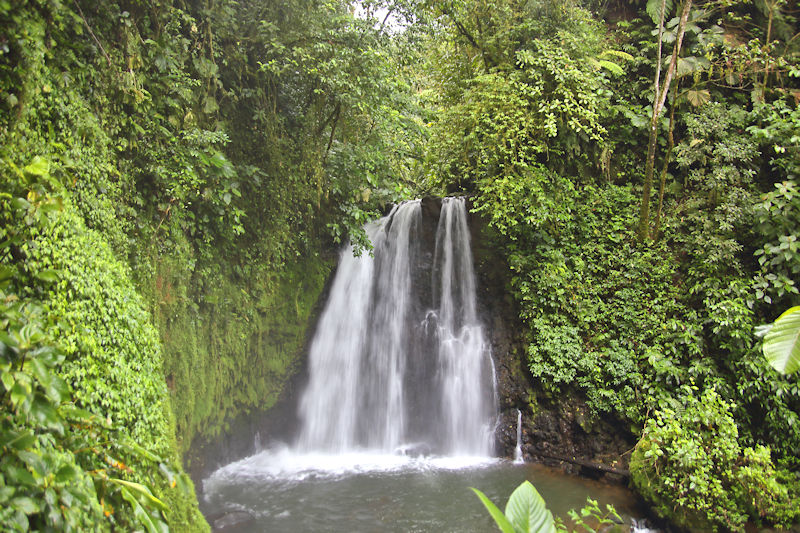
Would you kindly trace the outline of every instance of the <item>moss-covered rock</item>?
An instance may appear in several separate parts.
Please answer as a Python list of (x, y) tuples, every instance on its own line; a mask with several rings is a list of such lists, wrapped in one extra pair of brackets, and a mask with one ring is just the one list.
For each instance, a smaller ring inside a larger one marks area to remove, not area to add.
[(267, 409), (277, 401), (286, 380), (296, 368), (312, 309), (331, 270), (331, 262), (313, 252), (277, 273), (257, 265), (248, 265), (248, 275), (241, 275), (242, 265), (235, 262), (225, 263), (223, 250), (213, 263), (199, 258), (190, 240), (175, 230), (169, 238), (177, 244), (170, 249), (137, 258), (136, 264), (148, 263), (139, 273), (139, 285), (152, 311), (163, 344), (164, 372), (175, 414), (179, 451), (185, 454), (196, 437), (213, 438), (225, 432), (230, 422), (242, 413)]

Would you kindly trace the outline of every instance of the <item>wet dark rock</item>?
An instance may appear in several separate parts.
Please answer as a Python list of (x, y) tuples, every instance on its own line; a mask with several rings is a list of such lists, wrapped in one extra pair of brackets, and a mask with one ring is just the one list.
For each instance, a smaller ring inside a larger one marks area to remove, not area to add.
[(433, 450), (429, 444), (423, 442), (417, 443), (407, 444), (398, 448), (395, 452), (399, 455), (414, 457), (424, 457), (430, 455)]

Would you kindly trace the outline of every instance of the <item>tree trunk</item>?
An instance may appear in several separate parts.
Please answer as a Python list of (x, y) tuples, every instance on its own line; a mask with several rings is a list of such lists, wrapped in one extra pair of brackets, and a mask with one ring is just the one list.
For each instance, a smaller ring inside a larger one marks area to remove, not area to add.
[[(778, 2), (770, 3), (769, 0), (765, 0), (765, 6), (769, 9), (768, 24), (765, 40), (765, 47), (769, 48), (774, 15), (774, 10)], [(763, 89), (762, 98), (766, 97), (766, 91), (770, 70), (770, 56), (768, 51), (763, 81)]]
[(649, 138), (644, 187), (640, 212), (639, 223), (637, 233), (641, 241), (650, 238), (649, 226), (650, 208), (650, 200), (653, 177), (653, 173), (655, 157), (655, 152), (657, 140), (658, 120), (658, 116), (654, 113), (651, 119), (649, 130)]
[[(645, 180), (637, 232), (639, 240), (650, 239), (650, 201), (654, 170), (655, 152), (658, 136), (658, 121), (664, 106), (671, 82), (676, 72), (678, 58), (680, 51), (693, 0), (685, 0), (678, 26), (678, 32), (668, 70), (662, 87), (655, 86), (653, 111), (650, 123), (649, 139), (645, 173)], [(659, 32), (659, 53), (661, 36), (663, 29), (664, 9), (662, 8)], [(656, 76), (656, 84), (658, 84), (660, 73), (660, 56), (659, 54)]]
[(675, 110), (679, 84), (677, 80), (673, 92), (670, 113), (668, 136), (668, 144), (660, 176), (659, 195), (659, 201), (655, 224), (651, 233), (652, 239), (658, 239), (662, 213), (666, 176), (672, 152), (674, 148), (674, 124)]

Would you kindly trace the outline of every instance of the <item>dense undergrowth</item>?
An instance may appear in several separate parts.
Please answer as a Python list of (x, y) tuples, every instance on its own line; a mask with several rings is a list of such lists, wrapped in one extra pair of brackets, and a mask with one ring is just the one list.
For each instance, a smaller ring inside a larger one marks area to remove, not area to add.
[[(474, 192), (474, 205), (495, 230), (512, 271), (511, 284), (527, 334), (527, 363), (541, 398), (583, 397), (596, 417), (614, 420), (640, 439), (630, 461), (633, 484), (659, 514), (684, 527), (739, 530), (747, 520), (785, 526), (799, 521), (800, 391), (796, 377), (782, 377), (765, 362), (754, 329), (798, 302), (800, 199), (797, 188), (799, 151), (797, 13), (786, 5), (767, 2), (695, 3), (684, 22), (677, 16), (687, 4), (667, 2), (662, 20), (659, 2), (628, 6), (497, 0), (439, 8), (444, 53), (431, 54), (430, 73), (438, 92), (429, 101), (444, 119), (434, 122), (428, 179), (431, 186)], [(655, 60), (662, 49), (660, 88), (670, 78), (666, 111), (655, 119), (656, 160), (649, 214), (642, 208), (649, 123), (653, 113)], [(684, 38), (674, 65), (669, 67), (680, 34)]]
[(273, 405), (295, 365), (313, 306), (330, 271), (332, 247), (350, 234), (359, 239), (361, 224), (381, 205), (403, 193), (402, 178), (417, 164), (397, 154), (415, 152), (398, 133), (406, 123), (401, 81), (393, 75), (402, 65), (386, 59), (403, 44), (367, 19), (354, 17), (343, 2), (306, 1), (281, 3), (27, 0), (0, 3), (0, 216), (3, 417), (0, 432), (0, 528), (19, 530), (208, 530), (180, 460), (194, 438), (218, 435), (237, 414)]
[(146, 307), (131, 282), (128, 267), (117, 259), (101, 234), (87, 228), (68, 198), (43, 185), (52, 181), (47, 164), (40, 160), (18, 171), (17, 177), (31, 188), (12, 185), (2, 199), (3, 214), (2, 349), (3, 417), (2, 426), (3, 463), (2, 474), (3, 525), (10, 530), (85, 530), (145, 527), (154, 532), (169, 524), (177, 531), (207, 528), (198, 508), (191, 481), (183, 472), (175, 443), (174, 419), (161, 369), (162, 357), (157, 331), (152, 327)]

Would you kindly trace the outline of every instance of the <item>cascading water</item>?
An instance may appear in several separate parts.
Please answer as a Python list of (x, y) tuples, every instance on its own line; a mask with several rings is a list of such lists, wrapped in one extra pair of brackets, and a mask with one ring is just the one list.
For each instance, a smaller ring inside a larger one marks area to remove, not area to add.
[(491, 454), (495, 400), (492, 362), (477, 314), (475, 282), (464, 198), (447, 198), (443, 202), (435, 238), (435, 250), (427, 285), (421, 264), (427, 251), (421, 248), (421, 201), (401, 203), (390, 214), (365, 228), (374, 248), (373, 255), (353, 256), (352, 246), (343, 251), (331, 293), (312, 342), (309, 357), (310, 380), (300, 405), (302, 427), (297, 445), (298, 451), (343, 453), (364, 450), (390, 452), (412, 448), (424, 453), (485, 456)]
[(517, 419), (516, 445), (514, 452), (514, 463), (520, 464), (525, 462), (524, 461), (521, 444), (522, 440), (522, 415), (521, 410), (517, 409), (518, 414)]

